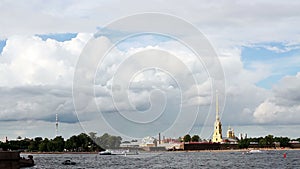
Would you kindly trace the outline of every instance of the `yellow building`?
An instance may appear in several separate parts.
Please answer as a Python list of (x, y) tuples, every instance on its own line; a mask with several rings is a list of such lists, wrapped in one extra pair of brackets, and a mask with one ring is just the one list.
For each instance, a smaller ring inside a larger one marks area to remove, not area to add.
[(227, 131), (227, 138), (234, 139), (236, 138), (234, 132), (234, 130), (229, 126), (228, 130)]
[(214, 130), (212, 142), (220, 142), (224, 141), (222, 139), (222, 126), (219, 116), (219, 110), (218, 99), (218, 95), (216, 91), (216, 120), (214, 126)]

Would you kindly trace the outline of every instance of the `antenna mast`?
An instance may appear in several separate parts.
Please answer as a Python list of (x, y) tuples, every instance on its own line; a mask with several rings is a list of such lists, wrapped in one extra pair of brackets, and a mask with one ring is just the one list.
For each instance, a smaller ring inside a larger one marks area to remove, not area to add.
[(56, 131), (55, 129), (56, 135), (55, 135), (57, 138), (58, 134), (58, 113), (56, 113), (56, 121), (55, 125), (56, 129), (55, 127)]

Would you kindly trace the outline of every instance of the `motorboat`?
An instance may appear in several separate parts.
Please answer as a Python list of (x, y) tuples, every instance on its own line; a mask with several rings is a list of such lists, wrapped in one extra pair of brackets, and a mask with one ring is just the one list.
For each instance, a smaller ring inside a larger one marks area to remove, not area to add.
[(124, 151), (120, 151), (119, 154), (120, 155), (126, 155), (124, 156), (129, 155), (138, 155), (139, 154), (138, 151), (122, 150)]
[(19, 159), (19, 162), (20, 168), (25, 167), (31, 167), (35, 165), (34, 163), (33, 156), (32, 155), (28, 155), (28, 159), (26, 159), (23, 157)]
[(262, 153), (264, 151), (258, 150), (252, 150), (248, 151), (248, 153)]
[(74, 162), (70, 160), (65, 160), (65, 161), (61, 163), (64, 165), (76, 165), (76, 162)]
[(113, 154), (112, 153), (112, 152), (108, 150), (103, 151), (99, 152), (99, 155), (115, 155)]
[(99, 152), (99, 155), (126, 155), (124, 156), (129, 155), (137, 155), (139, 154), (138, 151), (123, 150), (105, 150), (107, 151), (103, 151)]

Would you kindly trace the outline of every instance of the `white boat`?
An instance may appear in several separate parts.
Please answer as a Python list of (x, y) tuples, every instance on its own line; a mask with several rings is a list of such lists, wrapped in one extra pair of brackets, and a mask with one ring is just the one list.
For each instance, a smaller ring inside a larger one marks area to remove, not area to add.
[(99, 152), (99, 155), (126, 155), (124, 156), (129, 155), (137, 155), (139, 154), (138, 151), (124, 150), (105, 150), (107, 151), (103, 151)]
[(139, 154), (137, 150), (133, 151), (134, 150), (128, 150), (130, 149), (126, 150), (115, 150), (111, 151), (112, 154), (119, 155), (126, 155), (124, 156), (129, 155), (138, 155)]
[(113, 154), (112, 153), (112, 152), (108, 150), (103, 151), (99, 152), (99, 155), (115, 155)]
[(252, 150), (248, 151), (248, 153), (262, 153), (264, 151), (258, 150)]

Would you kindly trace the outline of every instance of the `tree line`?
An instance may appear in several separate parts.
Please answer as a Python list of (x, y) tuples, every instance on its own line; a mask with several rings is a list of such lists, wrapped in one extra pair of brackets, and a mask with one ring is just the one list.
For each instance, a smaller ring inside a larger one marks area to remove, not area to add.
[(241, 139), (238, 141), (239, 148), (247, 148), (252, 144), (257, 144), (258, 147), (274, 147), (275, 145), (275, 143), (279, 143), (280, 147), (288, 147), (290, 146), (289, 142), (292, 141), (299, 141), (300, 143), (300, 138), (295, 139), (291, 139), (287, 137), (275, 137), (272, 135), (268, 135), (264, 137), (251, 138), (247, 138)]
[[(300, 138), (295, 139), (291, 139), (287, 137), (275, 137), (272, 135), (268, 135), (264, 137), (250, 138), (240, 138), (242, 139), (236, 138), (239, 148), (247, 148), (251, 145), (249, 144), (257, 144), (258, 147), (270, 147), (274, 146), (274, 143), (279, 143), (280, 145), (280, 147), (287, 147), (291, 146), (289, 144), (290, 141), (299, 141), (300, 143)], [(182, 138), (178, 138), (183, 142), (210, 142), (210, 140), (206, 141), (205, 139), (202, 140), (198, 135), (194, 135), (192, 136), (188, 134), (187, 134)]]
[(195, 135), (191, 136), (188, 134), (186, 134), (183, 138), (179, 138), (180, 141), (185, 142), (201, 142), (202, 140), (199, 135)]
[(12, 140), (4, 142), (0, 142), (0, 149), (7, 150), (29, 151), (30, 152), (61, 152), (65, 151), (74, 152), (87, 152), (102, 151), (108, 148), (117, 148), (120, 146), (122, 139), (120, 136), (113, 136), (106, 133), (99, 137), (93, 132), (89, 133), (89, 135), (82, 133), (78, 135), (74, 135), (66, 140), (61, 136), (58, 136), (53, 139), (44, 138), (40, 137), (35, 137), (34, 139), (24, 138), (18, 137), (17, 140)]

